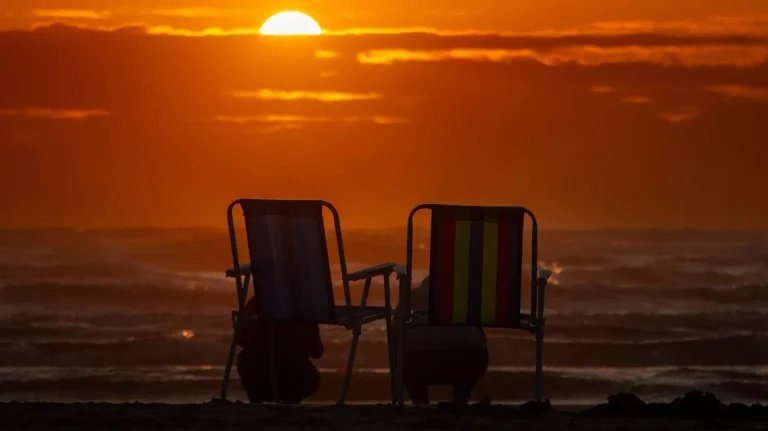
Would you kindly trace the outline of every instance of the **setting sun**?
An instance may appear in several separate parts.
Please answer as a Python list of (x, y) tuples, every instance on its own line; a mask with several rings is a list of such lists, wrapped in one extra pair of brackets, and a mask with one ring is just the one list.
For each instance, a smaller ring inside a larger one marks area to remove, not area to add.
[(286, 11), (273, 15), (264, 22), (259, 31), (263, 35), (318, 35), (322, 33), (320, 25), (311, 17), (304, 13), (296, 11)]

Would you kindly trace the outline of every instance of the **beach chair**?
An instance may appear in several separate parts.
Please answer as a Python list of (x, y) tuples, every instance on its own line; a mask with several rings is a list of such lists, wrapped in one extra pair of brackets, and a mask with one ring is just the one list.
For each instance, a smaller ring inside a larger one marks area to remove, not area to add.
[[(427, 325), (444, 326), (460, 325), (465, 326), (518, 329), (534, 334), (536, 342), (535, 387), (535, 400), (542, 401), (542, 360), (545, 288), (550, 274), (537, 268), (537, 222), (531, 210), (520, 207), (488, 207), (424, 204), (413, 209), (409, 215), (407, 227), (407, 254), (405, 267), (398, 265), (396, 271), (400, 280), (398, 315), (398, 340), (405, 340), (405, 333), (414, 317), (410, 302), (413, 268), (413, 245), (414, 215), (423, 210), (431, 210), (431, 227), (429, 277), (429, 309), (427, 319)], [(531, 221), (531, 235), (530, 313), (521, 313), (521, 297), (523, 270), (524, 222), (527, 215)], [(403, 404), (404, 368), (404, 342), (397, 342), (396, 403)]]
[[(245, 322), (251, 319), (266, 323), (293, 321), (343, 326), (353, 332), (339, 403), (345, 402), (351, 378), (356, 350), (362, 326), (378, 320), (385, 320), (389, 355), (390, 383), (394, 383), (394, 352), (391, 342), (392, 309), (390, 299), (390, 277), (395, 263), (378, 265), (348, 274), (338, 212), (331, 204), (323, 201), (300, 201), (249, 199), (240, 199), (229, 205), (227, 214), (233, 266), (225, 275), (235, 280), (238, 304), (238, 310), (233, 312), (233, 338), (230, 346), (221, 389), (221, 398), (226, 399), (231, 370), (237, 348), (238, 337)], [(332, 214), (337, 245), (344, 300), (343, 306), (335, 304), (323, 213), (324, 208)], [(238, 253), (234, 211), (235, 207), (241, 207), (244, 220), (249, 263), (242, 263)], [(373, 278), (383, 276), (384, 306), (369, 306), (367, 302)], [(273, 399), (278, 400), (279, 381), (275, 359), (273, 338), (271, 344), (270, 359)], [(352, 304), (350, 282), (365, 281), (360, 304)], [(252, 285), (258, 312), (252, 315), (246, 312), (249, 283)]]

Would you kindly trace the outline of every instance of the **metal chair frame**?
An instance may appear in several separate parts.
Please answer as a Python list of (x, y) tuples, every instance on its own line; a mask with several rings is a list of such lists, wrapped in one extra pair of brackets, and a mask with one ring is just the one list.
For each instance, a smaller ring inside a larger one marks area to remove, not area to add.
[[(409, 214), (407, 228), (406, 255), (406, 262), (405, 267), (399, 266), (395, 269), (399, 280), (399, 303), (397, 317), (398, 339), (397, 358), (395, 374), (396, 378), (396, 404), (403, 405), (404, 401), (404, 347), (405, 333), (408, 325), (412, 320), (412, 312), (410, 304), (410, 298), (412, 282), (413, 254), (413, 221), (416, 214), (423, 210), (433, 210), (440, 207), (449, 207), (462, 208), (470, 210), (484, 208), (512, 209), (521, 211), (531, 219), (531, 245), (530, 314), (521, 314), (521, 323), (516, 327), (503, 327), (507, 329), (525, 330), (534, 334), (536, 343), (535, 382), (535, 400), (539, 403), (542, 399), (543, 349), (543, 341), (545, 320), (544, 313), (544, 301), (548, 275), (538, 272), (538, 224), (534, 213), (525, 207), (493, 207), (429, 204), (422, 204), (415, 207)], [(527, 322), (523, 324), (524, 317)]]
[[(335, 310), (345, 309), (344, 317), (340, 319), (337, 312), (334, 322), (318, 322), (325, 324), (344, 326), (353, 333), (347, 360), (342, 391), (338, 404), (345, 403), (351, 380), (357, 346), (363, 325), (381, 319), (385, 320), (388, 348), (392, 400), (395, 401), (394, 382), (394, 352), (392, 348), (392, 311), (390, 289), (390, 277), (396, 265), (388, 262), (348, 274), (341, 229), (340, 217), (335, 207), (328, 202), (319, 200), (289, 201), (282, 200), (278, 202), (315, 203), (331, 211), (338, 251), (344, 297), (344, 305), (339, 307), (334, 299)], [(238, 304), (238, 309), (232, 313), (233, 335), (228, 354), (221, 390), (221, 399), (226, 400), (231, 371), (237, 349), (237, 341), (243, 326), (248, 320), (259, 319), (257, 315), (248, 315), (245, 309), (252, 273), (250, 264), (241, 264), (238, 250), (233, 210), (245, 201), (256, 200), (268, 201), (263, 199), (239, 199), (228, 205), (227, 216), (233, 267), (226, 271), (226, 276), (235, 279)], [(270, 323), (269, 327), (270, 341), (270, 370), (272, 381), (273, 400), (279, 400), (278, 389), (279, 385), (275, 351), (274, 326)], [(384, 307), (369, 307), (367, 303), (373, 277), (383, 276), (384, 296)], [(350, 282), (365, 280), (360, 305), (352, 305)]]

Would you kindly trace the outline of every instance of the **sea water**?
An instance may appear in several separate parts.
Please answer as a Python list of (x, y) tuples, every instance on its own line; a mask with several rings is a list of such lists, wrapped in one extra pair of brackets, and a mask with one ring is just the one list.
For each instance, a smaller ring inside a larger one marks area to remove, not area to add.
[[(81, 400), (195, 402), (217, 397), (231, 332), (230, 311), (237, 306), (233, 283), (223, 275), (231, 261), (226, 231), (215, 229), (145, 229), (111, 230), (46, 229), (0, 231), (0, 400)], [(693, 389), (713, 391), (725, 401), (765, 401), (768, 397), (768, 231), (636, 230), (594, 230), (590, 231), (543, 231), (540, 235), (540, 261), (563, 268), (557, 284), (549, 286), (546, 299), (545, 368), (545, 395), (557, 404), (588, 404), (617, 392), (635, 392), (647, 400), (667, 400)], [(491, 367), (474, 392), (474, 398), (487, 397), (496, 402), (519, 402), (533, 397), (534, 343), (530, 333), (511, 330), (487, 330)], [(362, 335), (350, 396), (356, 401), (385, 401), (390, 397), (385, 326), (381, 322), (368, 325)], [(344, 231), (350, 270), (386, 261), (401, 262), (405, 255), (403, 231)], [(317, 362), (323, 381), (313, 401), (330, 402), (337, 397), (350, 336), (343, 328), (322, 327), (325, 353)], [(428, 238), (426, 232), (416, 232), (416, 280), (427, 274)], [(372, 304), (383, 301), (381, 281), (373, 285)], [(233, 372), (232, 397), (244, 398)], [(343, 301), (335, 263), (336, 297)], [(358, 300), (361, 287), (353, 284), (353, 299)], [(445, 390), (437, 389), (436, 397), (449, 396)], [(527, 289), (523, 295), (523, 308), (529, 303)], [(397, 283), (393, 276), (393, 297), (397, 298)]]

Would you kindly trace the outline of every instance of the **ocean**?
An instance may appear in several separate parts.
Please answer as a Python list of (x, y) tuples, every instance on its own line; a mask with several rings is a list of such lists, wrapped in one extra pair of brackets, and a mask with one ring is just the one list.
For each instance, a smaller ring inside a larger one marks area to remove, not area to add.
[[(226, 231), (214, 229), (141, 229), (107, 230), (48, 229), (0, 231), (0, 400), (201, 402), (217, 397), (231, 331), (230, 312), (237, 304), (233, 284), (223, 274), (231, 262)], [(548, 288), (546, 306), (547, 326), (545, 337), (545, 395), (556, 404), (592, 404), (615, 392), (635, 392), (648, 401), (666, 401), (694, 389), (711, 391), (727, 402), (765, 402), (768, 397), (768, 231), (636, 230), (544, 231), (540, 233), (541, 261), (562, 268), (556, 284)], [(491, 366), (472, 396), (499, 402), (520, 402), (533, 397), (533, 337), (520, 331), (487, 330)], [(363, 331), (350, 394), (352, 402), (383, 402), (390, 398), (384, 325), (372, 324)], [(402, 262), (405, 252), (403, 231), (352, 230), (344, 233), (350, 270), (386, 261)], [(325, 355), (316, 362), (322, 373), (321, 387), (312, 401), (333, 403), (339, 392), (350, 333), (336, 327), (322, 327)], [(426, 275), (425, 232), (418, 232), (416, 244), (417, 279)], [(234, 373), (231, 398), (246, 399)], [(381, 284), (375, 284), (372, 302), (381, 301)], [(434, 390), (435, 399), (449, 396), (444, 387)]]

